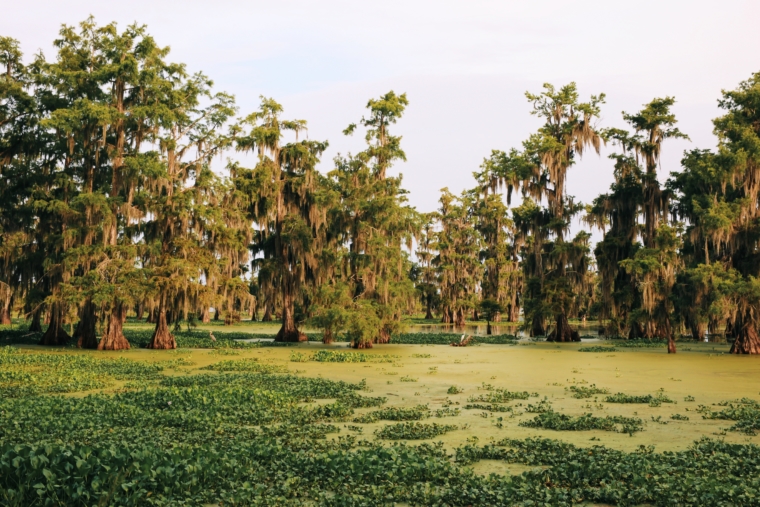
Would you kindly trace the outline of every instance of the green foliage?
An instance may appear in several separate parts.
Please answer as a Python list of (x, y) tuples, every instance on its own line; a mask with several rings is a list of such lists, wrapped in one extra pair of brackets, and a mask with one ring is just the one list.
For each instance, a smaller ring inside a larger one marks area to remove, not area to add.
[(689, 417), (682, 414), (672, 414), (670, 418), (673, 420), (684, 421), (688, 421), (690, 420)]
[(173, 362), (151, 363), (140, 362), (122, 358), (113, 359), (107, 358), (96, 358), (90, 355), (66, 352), (40, 353), (31, 353), (11, 347), (2, 347), (0, 351), (0, 394), (4, 397), (21, 397), (49, 393), (70, 393), (104, 388), (113, 385), (114, 380), (155, 380), (160, 378), (162, 369), (184, 363), (181, 358)]
[(320, 350), (315, 352), (309, 357), (309, 361), (324, 362), (336, 362), (359, 363), (370, 362), (391, 363), (400, 356), (395, 355), (381, 354), (377, 354), (362, 352), (341, 352), (324, 350)]
[(515, 400), (526, 400), (531, 396), (527, 391), (519, 392), (514, 392), (504, 389), (496, 389), (487, 393), (469, 397), (467, 402), (474, 403), (480, 402), (487, 403), (503, 403)]
[(464, 406), (464, 409), (471, 410), (483, 410), (491, 412), (513, 412), (514, 408), (510, 406), (495, 404), (469, 403)]
[[(217, 332), (216, 341), (211, 340), (209, 336), (196, 331), (189, 332), (173, 332), (178, 348), (228, 349), (248, 349), (261, 347), (263, 344), (256, 342), (243, 342), (238, 340), (248, 339), (258, 337), (240, 332)], [(133, 348), (145, 348), (150, 341), (153, 331), (147, 330), (140, 330), (125, 328), (123, 333)]]
[(613, 346), (588, 346), (586, 347), (581, 347), (577, 350), (580, 352), (590, 352), (599, 353), (614, 352), (618, 349)]
[(652, 339), (652, 340), (637, 339), (633, 340), (627, 340), (615, 341), (615, 347), (622, 348), (661, 348), (667, 346), (667, 340)]
[(271, 364), (265, 364), (261, 363), (255, 358), (248, 358), (250, 359), (229, 360), (225, 360), (215, 363), (202, 369), (221, 372), (236, 371), (242, 371), (262, 373), (282, 373), (288, 371), (287, 366)]
[(437, 409), (433, 411), (433, 415), (438, 418), (445, 417), (454, 416), (458, 416), (461, 412), (459, 408), (443, 407), (444, 408)]
[(699, 405), (698, 410), (704, 419), (718, 419), (735, 421), (735, 424), (729, 428), (730, 430), (744, 433), (748, 435), (755, 435), (760, 428), (760, 402), (746, 398), (738, 400), (720, 402), (720, 406), (727, 407), (718, 411), (714, 411), (703, 405)]
[(574, 385), (567, 388), (572, 394), (572, 398), (583, 399), (590, 398), (593, 396), (600, 394), (609, 394), (609, 390), (606, 388), (598, 388), (594, 383), (589, 386), (582, 386)]
[(591, 414), (586, 414), (576, 417), (552, 411), (538, 414), (533, 420), (521, 421), (518, 425), (526, 427), (548, 429), (560, 431), (573, 431), (594, 430), (613, 431), (632, 435), (636, 432), (643, 430), (643, 423), (641, 419), (621, 416), (612, 416), (598, 417)]
[(403, 422), (391, 425), (387, 425), (380, 429), (375, 431), (375, 435), (380, 439), (393, 440), (416, 440), (433, 438), (454, 430), (458, 429), (458, 425), (444, 425), (436, 423)]
[(656, 395), (629, 395), (622, 393), (616, 393), (615, 395), (607, 396), (604, 401), (610, 403), (635, 404), (649, 404), (652, 406), (658, 406), (662, 403), (673, 403), (673, 401), (661, 392)]
[(535, 413), (539, 414), (553, 411), (551, 401), (550, 403), (547, 399), (543, 399), (539, 403), (535, 405), (531, 404), (527, 404), (524, 409), (524, 413)]
[(459, 394), (463, 392), (464, 391), (460, 388), (456, 386), (450, 386), (447, 391), (447, 394), (452, 395)]
[(419, 405), (415, 407), (387, 407), (383, 409), (369, 412), (355, 418), (353, 422), (362, 423), (372, 423), (380, 420), (397, 421), (417, 421), (431, 417), (431, 413), (427, 405)]

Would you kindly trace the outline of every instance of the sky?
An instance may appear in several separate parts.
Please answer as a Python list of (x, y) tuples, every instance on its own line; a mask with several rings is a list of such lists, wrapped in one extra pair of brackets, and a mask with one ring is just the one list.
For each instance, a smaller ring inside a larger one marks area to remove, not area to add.
[[(715, 147), (711, 120), (720, 113), (717, 103), (722, 89), (731, 89), (760, 69), (759, 1), (639, 0), (632, 2), (577, 0), (490, 1), (412, 0), (229, 1), (107, 0), (0, 0), (0, 35), (18, 38), (26, 55), (42, 51), (51, 59), (55, 53), (52, 44), (62, 24), (76, 24), (92, 14), (101, 25), (114, 21), (122, 27), (134, 22), (145, 24), (159, 44), (171, 46), (171, 59), (212, 77), (218, 90), (235, 94), (242, 115), (256, 109), (262, 95), (282, 103), (287, 118), (308, 120), (309, 137), (331, 143), (319, 169), (329, 171), (335, 154), (360, 151), (364, 136), (344, 137), (341, 130), (362, 118), (368, 100), (390, 91), (407, 94), (411, 104), (392, 132), (400, 136), (408, 159), (394, 168), (402, 174), (411, 204), (421, 211), (435, 210), (441, 187), (457, 193), (474, 185), (472, 174), (493, 149), (516, 149), (538, 126), (524, 92), (539, 92), (544, 82), (559, 86), (576, 81), (582, 99), (602, 92), (607, 95), (599, 127), (625, 127), (621, 112), (635, 112), (655, 97), (673, 96), (680, 129), (690, 136), (690, 141), (672, 140), (664, 144), (660, 180), (679, 168), (684, 150)], [(568, 174), (568, 193), (588, 204), (612, 183), (611, 146), (599, 156), (590, 152)]]

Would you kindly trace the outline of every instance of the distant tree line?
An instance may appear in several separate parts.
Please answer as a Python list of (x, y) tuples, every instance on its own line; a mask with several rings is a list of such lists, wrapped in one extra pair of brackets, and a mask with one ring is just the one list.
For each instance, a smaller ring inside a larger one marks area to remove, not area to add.
[[(150, 348), (175, 348), (172, 327), (221, 317), (230, 325), (245, 315), (282, 322), (276, 340), (304, 341), (303, 324), (323, 329), (325, 343), (345, 334), (358, 349), (389, 341), (406, 316), (424, 310), (426, 318), (461, 327), (470, 319), (520, 322), (530, 334), (561, 342), (580, 339), (569, 319), (597, 318), (608, 336), (666, 339), (675, 353), (674, 337), (685, 332), (697, 340), (722, 332), (733, 340), (733, 353), (760, 353), (760, 244), (760, 73), (723, 94), (719, 103), (725, 114), (714, 121), (717, 150), (691, 149), (663, 186), (657, 179), (664, 141), (687, 136), (676, 127), (672, 97), (654, 99), (635, 114), (622, 113), (629, 130), (598, 126), (604, 94), (581, 100), (574, 84), (526, 95), (543, 125), (516, 150), (493, 151), (474, 174), (476, 186), (458, 196), (443, 188), (438, 210), (423, 214), (408, 205), (401, 178), (388, 175), (389, 168), (405, 158), (400, 137), (390, 131), (408, 107), (408, 97), (391, 92), (368, 102), (366, 115), (343, 134), (364, 133), (366, 149), (334, 159), (334, 168), (325, 174), (316, 169), (328, 143), (306, 138), (306, 121), (284, 119), (282, 106), (266, 97), (252, 114), (239, 115), (233, 96), (214, 90), (211, 79), (168, 60), (169, 50), (158, 45), (143, 26), (99, 26), (90, 18), (76, 27), (63, 26), (55, 42), (56, 56), (50, 61), (40, 53), (24, 65), (18, 41), (0, 36), (0, 324), (10, 324), (13, 311), (24, 317), (46, 346), (76, 341), (79, 347), (115, 350), (130, 347), (122, 329), (128, 314), (155, 324)], [(619, 149), (610, 158), (615, 180), (609, 191), (585, 206), (566, 193), (568, 170), (590, 150), (598, 154), (605, 143)], [(589, 232), (569, 233), (574, 219), (603, 231), (603, 239), (592, 249)], [(237, 153), (252, 155), (241, 160), (228, 159), (224, 171), (212, 170), (213, 163)]]

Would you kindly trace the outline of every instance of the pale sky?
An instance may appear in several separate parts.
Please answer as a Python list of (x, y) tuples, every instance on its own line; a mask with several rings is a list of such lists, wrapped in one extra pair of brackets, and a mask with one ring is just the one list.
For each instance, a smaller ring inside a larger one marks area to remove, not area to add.
[[(115, 20), (122, 27), (135, 21), (146, 25), (159, 44), (172, 47), (171, 60), (187, 63), (190, 71), (203, 71), (215, 81), (216, 88), (235, 94), (242, 115), (255, 109), (262, 94), (283, 103), (286, 117), (308, 120), (310, 137), (331, 142), (320, 169), (330, 170), (335, 153), (362, 150), (363, 136), (345, 138), (340, 131), (362, 116), (367, 100), (390, 90), (407, 93), (410, 103), (405, 116), (395, 127), (409, 160), (395, 169), (402, 172), (411, 203), (421, 211), (435, 210), (440, 188), (448, 186), (455, 194), (474, 185), (472, 174), (491, 150), (516, 148), (537, 126), (523, 92), (538, 92), (545, 81), (559, 86), (576, 80), (583, 99), (603, 91), (607, 96), (600, 125), (624, 127), (620, 111), (635, 112), (654, 97), (675, 96), (680, 129), (691, 136), (692, 142), (670, 140), (664, 147), (662, 174), (677, 170), (684, 149), (714, 147), (711, 119), (718, 114), (717, 102), (721, 89), (730, 89), (760, 69), (760, 1), (733, 0), (713, 1), (639, 0), (630, 2), (549, 0), (519, 1), (338, 1), (217, 1), (0, 0), (0, 35), (18, 38), (27, 57), (41, 49), (49, 57), (55, 56), (52, 43), (62, 23), (75, 24), (92, 14), (101, 25)], [(608, 189), (612, 179), (612, 163), (605, 157), (609, 150), (600, 157), (588, 155), (569, 173), (568, 192), (586, 203)]]

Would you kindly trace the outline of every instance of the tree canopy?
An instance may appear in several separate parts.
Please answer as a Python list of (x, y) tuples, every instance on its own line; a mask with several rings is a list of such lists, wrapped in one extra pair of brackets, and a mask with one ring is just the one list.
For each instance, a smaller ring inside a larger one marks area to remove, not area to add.
[[(627, 129), (602, 126), (603, 93), (582, 99), (575, 83), (525, 94), (541, 124), (519, 147), (493, 150), (473, 173), (473, 186), (458, 195), (443, 187), (438, 209), (423, 213), (409, 205), (402, 175), (390, 171), (406, 160), (401, 133), (410, 98), (390, 91), (367, 102), (365, 116), (345, 129), (343, 135), (364, 135), (365, 149), (322, 161), (329, 141), (308, 139), (306, 120), (288, 120), (282, 104), (263, 96), (258, 111), (241, 115), (232, 96), (216, 89), (211, 78), (170, 60), (170, 51), (152, 38), (144, 25), (98, 25), (93, 18), (60, 29), (52, 59), (40, 53), (26, 61), (17, 40), (0, 38), (0, 325), (10, 323), (13, 312), (24, 317), (46, 346), (76, 341), (79, 347), (106, 350), (129, 348), (122, 330), (128, 314), (156, 326), (149, 348), (176, 348), (171, 327), (221, 317), (228, 325), (246, 317), (281, 321), (278, 341), (305, 341), (304, 325), (321, 329), (326, 344), (342, 334), (358, 349), (386, 343), (403, 328), (404, 318), (420, 312), (456, 329), (473, 320), (519, 322), (528, 334), (562, 342), (580, 339), (570, 320), (594, 318), (607, 336), (667, 339), (673, 353), (678, 336), (726, 335), (737, 353), (760, 354), (760, 72), (720, 96), (722, 115), (713, 121), (717, 149), (694, 148), (684, 154), (680, 168), (662, 168), (662, 154), (671, 139), (688, 138), (677, 126), (674, 97), (654, 98), (634, 114), (622, 113)], [(599, 152), (605, 143), (615, 148), (608, 165), (615, 179), (609, 191), (585, 205), (567, 193), (567, 178), (583, 178), (582, 159)], [(590, 231), (573, 228), (580, 221), (603, 232), (601, 241), (592, 246)]]

